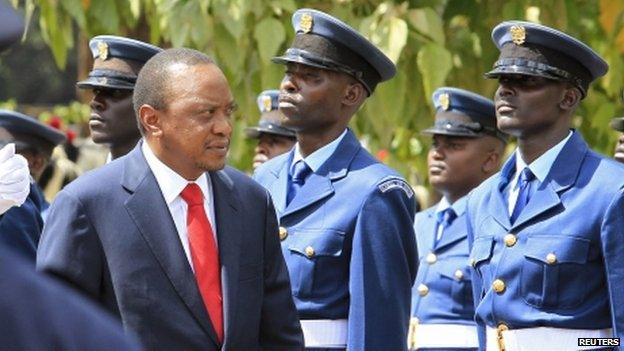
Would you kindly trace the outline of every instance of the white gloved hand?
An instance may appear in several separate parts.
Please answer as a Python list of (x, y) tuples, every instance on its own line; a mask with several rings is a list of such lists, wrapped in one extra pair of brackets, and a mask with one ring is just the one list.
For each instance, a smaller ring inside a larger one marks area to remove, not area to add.
[(15, 153), (15, 145), (11, 143), (0, 149), (0, 214), (4, 213), (10, 208), (14, 206), (19, 206), (25, 202), (30, 190), (30, 175), (27, 160), (22, 156)]

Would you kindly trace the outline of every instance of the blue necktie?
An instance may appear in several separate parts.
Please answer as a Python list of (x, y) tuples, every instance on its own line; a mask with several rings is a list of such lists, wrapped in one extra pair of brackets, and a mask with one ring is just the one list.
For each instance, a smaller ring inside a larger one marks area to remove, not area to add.
[(306, 179), (312, 171), (310, 167), (302, 160), (300, 160), (295, 163), (294, 168), (289, 187), (287, 194), (287, 205), (295, 198), (296, 194), (301, 188), (304, 184)]
[(512, 224), (513, 224), (528, 203), (530, 199), (531, 191), (531, 184), (535, 177), (535, 176), (528, 167), (525, 167), (520, 174), (518, 182), (519, 191), (518, 196), (510, 220)]
[[(451, 206), (437, 213), (437, 218), (436, 222), (437, 222), (435, 233), (434, 232), (435, 238), (435, 243), (437, 243), (442, 236), (443, 231), (451, 225), (453, 221), (457, 218), (457, 215)], [(438, 238), (438, 234), (440, 231), (440, 226), (442, 231), (441, 235)]]

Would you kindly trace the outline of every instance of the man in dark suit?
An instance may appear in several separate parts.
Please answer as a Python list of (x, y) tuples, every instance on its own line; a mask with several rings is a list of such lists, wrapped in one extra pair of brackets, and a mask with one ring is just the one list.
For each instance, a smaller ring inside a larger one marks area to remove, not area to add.
[(62, 279), (99, 302), (122, 320), (125, 328), (136, 333), (148, 350), (298, 350), (302, 348), (302, 335), (291, 295), (288, 274), (280, 249), (276, 217), (270, 198), (265, 190), (242, 173), (224, 166), (232, 129), (232, 116), (235, 106), (226, 78), (210, 58), (191, 49), (172, 49), (161, 52), (148, 61), (140, 73), (135, 87), (134, 104), (144, 140), (129, 154), (79, 178), (60, 192), (52, 206), (39, 248), (37, 267)]

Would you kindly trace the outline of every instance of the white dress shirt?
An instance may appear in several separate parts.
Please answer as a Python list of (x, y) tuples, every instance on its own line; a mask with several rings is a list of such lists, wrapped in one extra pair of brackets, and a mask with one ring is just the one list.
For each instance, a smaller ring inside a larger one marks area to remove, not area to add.
[[(437, 221), (437, 219), (440, 213), (448, 208), (452, 208), (456, 215), (456, 217), (462, 216), (465, 212), (467, 204), (467, 196), (463, 196), (463, 197), (457, 200), (452, 204), (448, 200), (446, 197), (442, 197), (442, 198), (436, 207), (435, 213), (435, 217)], [(443, 225), (439, 225), (437, 229), (435, 241), (439, 241), (440, 240), (444, 229)]]
[(522, 157), (520, 150), (516, 148), (516, 167), (514, 176), (508, 186), (508, 207), (509, 215), (511, 216), (515, 207), (519, 193), (519, 189), (518, 182), (521, 171), (527, 166), (541, 184), (544, 181), (551, 169), (557, 157), (574, 132), (570, 131), (567, 137), (536, 159), (528, 166)]
[[(144, 139), (141, 148), (149, 167), (153, 173), (175, 224), (179, 238), (191, 268), (193, 268), (188, 236), (187, 223), (188, 204), (181, 198), (180, 194), (189, 183), (196, 183), (200, 188), (204, 196), (204, 208), (212, 227), (215, 242), (218, 247), (214, 209), (214, 204), (212, 188), (208, 173), (204, 173), (197, 179), (193, 182), (189, 182), (158, 159)], [(145, 204), (147, 208), (151, 204)]]

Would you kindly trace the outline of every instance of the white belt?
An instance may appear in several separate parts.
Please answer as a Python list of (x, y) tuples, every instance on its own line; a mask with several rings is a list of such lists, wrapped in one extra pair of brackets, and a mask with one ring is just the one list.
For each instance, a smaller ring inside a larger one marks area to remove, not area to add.
[(348, 323), (345, 318), (340, 320), (300, 320), (305, 342), (305, 347), (326, 348), (346, 348), (347, 340)]
[[(505, 351), (524, 351), (547, 350), (589, 350), (601, 348), (605, 346), (578, 346), (578, 338), (608, 338), (613, 336), (612, 329), (591, 330), (579, 329), (571, 329), (543, 327), (510, 330), (501, 330), (502, 338)], [(499, 329), (488, 327), (486, 335), (487, 339), (486, 346), (486, 351), (500, 351), (498, 339), (499, 335)]]
[(412, 344), (408, 346), (413, 349), (424, 348), (479, 348), (476, 326), (453, 324), (417, 324), (411, 333)]

